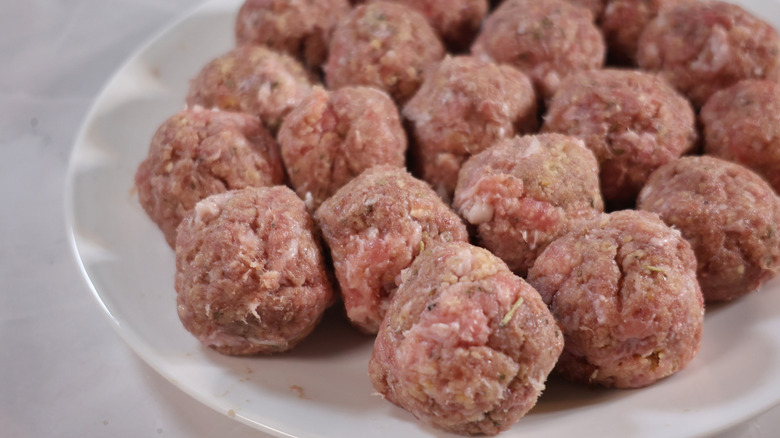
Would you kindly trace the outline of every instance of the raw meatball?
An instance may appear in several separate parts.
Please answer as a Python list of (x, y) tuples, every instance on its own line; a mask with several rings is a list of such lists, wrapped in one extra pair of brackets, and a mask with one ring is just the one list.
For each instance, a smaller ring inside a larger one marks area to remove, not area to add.
[(389, 166), (375, 166), (346, 184), (320, 206), (315, 215), (331, 254), (348, 317), (355, 326), (366, 333), (376, 333), (396, 288), (396, 277), (423, 250), (436, 242), (466, 241), (468, 237), (465, 226), (459, 218), (425, 183), (414, 178), (401, 168)]
[(697, 108), (702, 106), (714, 92), (732, 85), (740, 80), (750, 78), (764, 78), (777, 82), (780, 78), (780, 38), (772, 26), (735, 5), (716, 1), (698, 1), (683, 4), (660, 15), (648, 24), (641, 36), (638, 44), (637, 61), (642, 69), (659, 72), (675, 87), (689, 98)]
[(458, 171), (465, 160), (501, 139), (535, 131), (538, 127), (536, 98), (531, 82), (525, 75), (514, 68), (467, 56), (446, 57), (438, 66), (427, 71), (422, 87), (403, 109), (402, 114), (410, 122), (414, 143), (413, 151), (416, 161), (415, 165), (423, 179), (430, 183), (443, 199), (451, 199), (457, 180)]
[(615, 63), (630, 65), (635, 64), (638, 40), (646, 25), (660, 13), (671, 9), (684, 2), (693, 0), (608, 0), (607, 4), (600, 21), (600, 26), (604, 34), (608, 50), (608, 58)]
[(238, 355), (281, 352), (290, 349), (311, 332), (333, 300), (332, 289), (326, 274), (323, 256), (317, 240), (314, 224), (300, 199), (289, 188), (277, 186), (245, 189), (211, 196), (201, 201), (180, 225), (176, 245), (176, 272), (175, 281), (178, 314), (185, 328), (207, 346), (223, 354)]
[(684, 368), (700, 350), (704, 311), (703, 298), (696, 279), (696, 260), (690, 245), (681, 237), (680, 232), (665, 225), (654, 213), (624, 210), (589, 221), (552, 243), (538, 258), (529, 273), (528, 282), (537, 289), (563, 327), (565, 341), (564, 350), (556, 366), (563, 376), (573, 381), (618, 388), (634, 388), (649, 385)]
[(605, 200), (619, 206), (633, 203), (636, 196), (653, 170), (695, 147), (698, 135), (695, 125), (695, 115), (691, 105), (659, 76), (637, 71), (607, 69), (579, 73), (568, 78), (551, 101), (545, 119), (543, 130), (547, 132), (558, 132), (582, 138), (598, 159), (600, 166), (601, 189)]
[(210, 195), (236, 189), (254, 186), (265, 186), (284, 183), (284, 174), (277, 144), (256, 117), (247, 114), (205, 109), (198, 107), (178, 112), (160, 126), (152, 138), (148, 155), (140, 165), (134, 178), (140, 203), (149, 216), (159, 226), (171, 248), (175, 243), (177, 226), (198, 201)]
[(442, 59), (445, 53), (443, 45), (425, 18), (420, 13), (401, 4), (386, 2), (376, 2), (355, 7), (351, 13), (338, 24), (331, 41), (329, 58), (324, 68), (328, 87), (334, 89), (349, 85), (364, 85), (373, 86), (387, 91), (397, 104), (403, 104), (416, 92), (422, 81), (423, 71), (426, 66)]
[(740, 165), (712, 157), (684, 157), (654, 171), (638, 199), (638, 207), (659, 214), (666, 223), (680, 230), (693, 247), (698, 261), (697, 274), (706, 301), (731, 300), (754, 290), (780, 271), (780, 200), (767, 183), (754, 173)]
[[(600, 17), (604, 9), (605, 3), (609, 0), (565, 0), (570, 3), (588, 9), (591, 13), (593, 18), (596, 20)], [(504, 0), (491, 0), (491, 4), (494, 8), (504, 1)]]
[(605, 47), (601, 33), (594, 23), (591, 14), (582, 8), (562, 0), (507, 0), (488, 16), (472, 48), (473, 55), (514, 66), (529, 75), (541, 97), (546, 99), (552, 96), (564, 78), (574, 72), (599, 68), (604, 65)]
[(308, 208), (315, 208), (350, 180), (372, 165), (386, 164), (404, 167), (407, 144), (406, 134), (400, 120), (397, 108), (391, 98), (385, 92), (369, 87), (345, 87), (332, 92), (319, 88), (299, 106), (289, 114), (279, 131), (278, 138), (284, 163), (292, 185), (300, 197), (306, 199)]
[(388, 400), (438, 428), (464, 434), (496, 434), (511, 427), (534, 406), (563, 347), (563, 338), (554, 318), (535, 290), (519, 277), (513, 275), (501, 261), (486, 250), (463, 243), (446, 243), (425, 250), (402, 275), (402, 280), (377, 337), (369, 364), (369, 375), (375, 389)]
[(460, 172), (453, 206), (468, 224), (475, 225), (480, 244), (502, 259), (518, 275), (524, 276), (536, 258), (548, 244), (567, 231), (578, 221), (591, 218), (603, 212), (604, 206), (599, 187), (598, 164), (593, 154), (580, 139), (558, 134), (544, 134), (503, 140), (467, 161)]
[(606, 4), (610, 0), (567, 0), (568, 2), (573, 4), (578, 5), (587, 9), (591, 12), (592, 16), (597, 21), (601, 16)]
[(743, 80), (733, 86), (715, 93), (702, 108), (700, 117), (703, 127), (705, 152), (727, 160), (737, 162), (749, 168), (767, 179), (776, 192), (780, 194), (780, 84), (765, 80)]
[(347, 0), (246, 0), (238, 12), (235, 27), (236, 38), (238, 45), (252, 44), (265, 46), (289, 54), (302, 62), (311, 70), (316, 70), (327, 58), (327, 50), (331, 35), (339, 19), (349, 13), (351, 6)]
[[(437, 33), (451, 50), (458, 51), (468, 48), (479, 29), (488, 9), (488, 0), (391, 0), (417, 10), (424, 15)], [(369, 3), (378, 1), (370, 0)]]
[(200, 105), (210, 108), (214, 107), (234, 111), (239, 111), (257, 115), (264, 123), (268, 129), (275, 133), (286, 114), (312, 92), (312, 82), (308, 74), (300, 63), (288, 55), (279, 53), (261, 46), (241, 46), (209, 62), (191, 82), (187, 101), (187, 105)]

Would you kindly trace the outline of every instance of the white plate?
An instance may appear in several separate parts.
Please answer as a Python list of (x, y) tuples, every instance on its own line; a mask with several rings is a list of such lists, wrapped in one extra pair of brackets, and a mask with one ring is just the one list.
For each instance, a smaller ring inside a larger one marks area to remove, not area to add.
[[(288, 354), (254, 358), (230, 358), (205, 349), (183, 329), (176, 315), (173, 283), (174, 257), (159, 231), (143, 212), (132, 191), (134, 171), (147, 152), (149, 141), (156, 127), (182, 107), (188, 81), (208, 60), (228, 50), (233, 44), (232, 24), (241, 0), (211, 1), (177, 22), (130, 58), (108, 83), (88, 115), (73, 150), (68, 177), (66, 216), (71, 226), (73, 245), (92, 292), (123, 339), (160, 374), (200, 401), (251, 426), (279, 436), (306, 437), (409, 437), (444, 436), (374, 394), (366, 372), (372, 339), (358, 334), (332, 312), (308, 340)], [(580, 435), (610, 437), (688, 437), (712, 433), (746, 419), (780, 402), (780, 278), (753, 294), (728, 305), (710, 306), (707, 313), (702, 351), (687, 369), (649, 388), (638, 390), (596, 390), (552, 380), (537, 406), (503, 437), (566, 437)], [(742, 1), (749, 8), (780, 28), (780, 0)]]

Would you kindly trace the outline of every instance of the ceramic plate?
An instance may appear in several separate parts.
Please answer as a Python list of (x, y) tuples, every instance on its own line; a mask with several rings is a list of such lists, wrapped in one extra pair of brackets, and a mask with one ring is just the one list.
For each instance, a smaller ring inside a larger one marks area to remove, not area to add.
[[(333, 311), (309, 339), (288, 354), (253, 358), (227, 358), (201, 346), (181, 325), (176, 314), (173, 284), (174, 255), (155, 226), (144, 214), (133, 192), (133, 175), (145, 155), (154, 130), (168, 117), (182, 108), (188, 82), (210, 59), (232, 48), (232, 25), (240, 0), (210, 1), (170, 26), (130, 58), (108, 83), (87, 116), (72, 154), (68, 178), (66, 215), (71, 226), (73, 245), (93, 294), (122, 338), (160, 374), (200, 401), (225, 414), (270, 434), (293, 437), (446, 437), (375, 395), (366, 373), (372, 343), (371, 338), (357, 334)], [(780, 401), (780, 278), (732, 304), (708, 307), (702, 351), (685, 371), (642, 390), (594, 390), (553, 380), (535, 408), (503, 437), (566, 437), (582, 435), (608, 437), (688, 437), (713, 433), (757, 414)], [(780, 1), (756, 0), (741, 3), (780, 28)]]

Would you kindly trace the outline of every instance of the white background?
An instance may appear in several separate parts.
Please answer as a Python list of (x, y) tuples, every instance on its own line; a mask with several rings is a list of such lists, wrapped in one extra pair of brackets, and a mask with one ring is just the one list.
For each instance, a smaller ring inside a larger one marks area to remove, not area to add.
[[(176, 16), (197, 5), (197, 0), (31, 0), (0, 2), (0, 437), (211, 437), (215, 436), (258, 437), (265, 436), (196, 402), (162, 378), (137, 357), (116, 335), (82, 280), (68, 243), (63, 210), (64, 181), (69, 156), (78, 128), (91, 102), (111, 75), (134, 50)], [(780, 430), (780, 407), (719, 435), (718, 438), (775, 437)]]

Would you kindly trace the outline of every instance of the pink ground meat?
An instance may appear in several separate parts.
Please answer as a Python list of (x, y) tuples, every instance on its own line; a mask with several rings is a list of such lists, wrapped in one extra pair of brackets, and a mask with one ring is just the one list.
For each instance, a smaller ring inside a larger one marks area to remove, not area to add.
[(744, 80), (728, 88), (716, 92), (701, 109), (700, 116), (704, 137), (704, 149), (706, 153), (744, 165), (765, 178), (774, 189), (776, 193), (780, 193), (780, 85), (774, 82), (765, 80)]
[(374, 88), (349, 86), (332, 92), (319, 88), (288, 115), (279, 131), (278, 138), (282, 156), (291, 184), (300, 197), (307, 201), (307, 206), (314, 209), (350, 180), (372, 166), (382, 164), (404, 167), (407, 144), (406, 134), (400, 120), (397, 108), (391, 98), (384, 92)]
[(566, 0), (570, 3), (583, 7), (587, 9), (591, 12), (593, 19), (598, 20), (601, 16), (606, 4), (610, 0)]
[(409, 121), (413, 138), (413, 165), (424, 180), (430, 183), (444, 199), (451, 199), (457, 180), (458, 171), (465, 160), (501, 139), (536, 131), (538, 126), (536, 97), (530, 80), (522, 73), (511, 67), (468, 56), (446, 57), (439, 65), (427, 71), (421, 88), (402, 110), (403, 117)]
[(464, 243), (445, 243), (425, 250), (401, 276), (402, 280), (377, 337), (369, 364), (369, 375), (376, 390), (388, 400), (438, 428), (463, 434), (496, 434), (511, 427), (534, 406), (563, 347), (563, 340), (559, 327), (537, 292), (519, 277), (513, 275), (501, 261), (486, 250)]
[(331, 254), (347, 315), (354, 326), (367, 333), (376, 333), (395, 289), (398, 274), (424, 249), (437, 242), (466, 241), (468, 237), (465, 226), (457, 215), (424, 182), (414, 178), (401, 168), (390, 166), (374, 166), (346, 184), (320, 206), (314, 214)]
[(631, 65), (635, 64), (638, 40), (646, 26), (660, 13), (671, 9), (682, 3), (694, 0), (607, 0), (607, 4), (599, 22), (605, 37), (609, 59), (617, 64)]
[(552, 96), (564, 78), (574, 72), (599, 68), (603, 66), (605, 55), (605, 44), (601, 33), (593, 21), (593, 17), (585, 9), (561, 0), (507, 0), (488, 16), (471, 50), (475, 56), (514, 66), (528, 75), (532, 80), (539, 95), (546, 100)]
[(695, 124), (695, 114), (689, 102), (658, 76), (638, 71), (607, 69), (577, 73), (566, 79), (549, 105), (543, 127), (544, 132), (558, 132), (582, 138), (599, 160), (601, 187), (605, 201), (617, 206), (632, 205), (639, 191), (652, 171), (695, 147), (698, 136)]
[(263, 45), (276, 50), (290, 54), (312, 70), (316, 70), (325, 62), (330, 38), (338, 20), (349, 13), (351, 6), (347, 0), (246, 0), (238, 12), (235, 25), (236, 40), (238, 45)]
[(704, 311), (703, 299), (696, 277), (696, 260), (691, 247), (677, 231), (665, 225), (655, 214), (625, 209), (587, 222), (549, 245), (536, 261), (528, 276), (528, 282), (537, 289), (563, 328), (565, 344), (555, 369), (572, 381), (618, 388), (633, 388), (646, 386), (683, 369), (700, 350)]
[(763, 179), (743, 166), (712, 157), (684, 157), (660, 168), (651, 176), (638, 199), (638, 207), (659, 214), (666, 223), (680, 230), (693, 247), (698, 262), (697, 275), (706, 301), (731, 300), (754, 290), (780, 272), (780, 199)]
[[(570, 3), (588, 9), (591, 13), (593, 18), (597, 20), (601, 15), (602, 11), (604, 10), (605, 4), (608, 0), (565, 0)], [(503, 3), (503, 0), (491, 0), (491, 5), (495, 8), (501, 3)]]
[(401, 4), (386, 2), (376, 2), (355, 7), (351, 13), (338, 24), (331, 41), (329, 58), (324, 68), (326, 82), (329, 88), (334, 89), (349, 85), (361, 85), (374, 86), (388, 92), (397, 104), (403, 104), (416, 92), (422, 82), (423, 70), (430, 64), (438, 61), (446, 54), (443, 45), (425, 17), (415, 10)]
[(324, 261), (313, 221), (299, 198), (288, 187), (250, 188), (211, 196), (199, 202), (180, 226), (176, 244), (176, 271), (175, 282), (178, 314), (185, 328), (205, 345), (223, 354), (241, 355), (274, 353), (289, 350), (311, 332), (333, 300), (333, 292), (326, 273)]
[(160, 126), (152, 138), (147, 157), (138, 167), (135, 178), (139, 201), (148, 215), (159, 226), (171, 248), (175, 243), (177, 226), (198, 201), (210, 195), (233, 189), (281, 184), (285, 179), (277, 144), (256, 117), (246, 114), (223, 111), (206, 110), (198, 107), (181, 111), (168, 119)]
[(191, 82), (188, 95), (186, 99), (188, 105), (200, 105), (205, 107), (244, 112), (258, 116), (270, 131), (275, 133), (286, 115), (312, 92), (312, 79), (301, 64), (289, 55), (278, 53), (262, 46), (241, 46), (209, 62)]
[[(390, 0), (403, 4), (420, 12), (426, 17), (433, 28), (451, 51), (460, 51), (469, 47), (473, 39), (476, 35), (487, 12), (488, 0)], [(369, 0), (370, 4), (379, 0)]]
[(717, 1), (696, 1), (683, 4), (660, 15), (647, 26), (638, 43), (637, 62), (642, 69), (659, 72), (676, 88), (689, 98), (697, 108), (701, 107), (714, 92), (732, 85), (742, 79), (755, 78), (769, 79), (776, 82), (780, 80), (780, 37), (773, 27), (736, 5)]
[(476, 225), (478, 242), (504, 261), (514, 273), (524, 276), (545, 247), (579, 221), (597, 216), (604, 208), (599, 187), (598, 164), (593, 154), (580, 139), (558, 134), (544, 134), (503, 140), (468, 160), (461, 169), (453, 206), (468, 224)]

